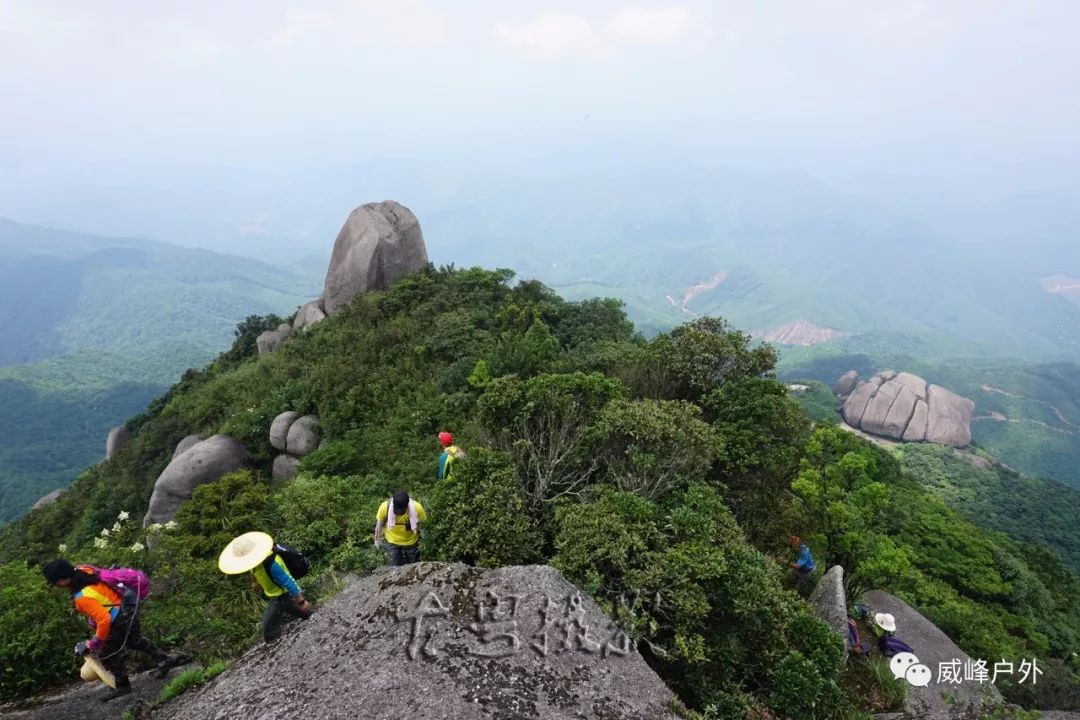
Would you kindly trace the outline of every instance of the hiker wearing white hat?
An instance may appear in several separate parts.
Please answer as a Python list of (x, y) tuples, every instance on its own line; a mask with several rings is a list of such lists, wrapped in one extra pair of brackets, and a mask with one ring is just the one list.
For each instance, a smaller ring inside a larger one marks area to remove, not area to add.
[[(889, 613), (876, 613), (873, 617), (873, 623), (875, 630), (879, 629), (884, 632), (889, 633), (896, 633), (896, 625), (894, 616)], [(879, 637), (883, 632), (875, 632)]]
[(312, 613), (311, 605), (305, 599), (283, 555), (299, 557), (306, 572), (306, 561), (301, 554), (291, 548), (276, 544), (271, 536), (263, 532), (256, 531), (243, 534), (230, 542), (220, 555), (218, 565), (223, 573), (233, 575), (250, 572), (252, 588), (261, 589), (269, 601), (261, 623), (261, 631), (266, 642), (272, 642), (280, 637), (282, 620), (286, 614), (303, 619), (310, 617)]

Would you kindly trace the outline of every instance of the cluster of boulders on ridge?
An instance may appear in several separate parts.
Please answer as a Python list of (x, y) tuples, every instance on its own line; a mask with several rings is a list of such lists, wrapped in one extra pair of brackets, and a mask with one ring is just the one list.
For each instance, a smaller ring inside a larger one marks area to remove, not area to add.
[(283, 452), (276, 457), (273, 464), (272, 475), (275, 480), (290, 480), (297, 475), (301, 458), (320, 446), (322, 440), (319, 425), (319, 418), (315, 415), (303, 415), (294, 411), (288, 411), (278, 415), (272, 423), (269, 436), (271, 446)]
[(403, 276), (423, 268), (429, 262), (419, 222), (409, 209), (393, 200), (362, 205), (351, 213), (337, 236), (324, 283), (324, 292), (320, 297), (301, 306), (291, 324), (283, 323), (278, 328), (264, 332), (257, 339), (258, 353), (263, 355), (272, 353), (296, 333), (303, 332), (327, 317), (337, 313), (362, 293), (386, 289)]
[(872, 434), (906, 442), (928, 442), (960, 448), (968, 446), (972, 441), (971, 424), (975, 405), (973, 401), (907, 372), (882, 371), (875, 374), (868, 381), (860, 382), (858, 373), (852, 370), (841, 376), (832, 388), (842, 404), (841, 413), (846, 424), (853, 428)]
[(198, 485), (215, 481), (225, 475), (249, 466), (249, 458), (247, 450), (239, 440), (225, 435), (215, 435), (205, 440), (193, 435), (185, 438), (179, 443), (170, 462), (155, 481), (154, 488), (144, 520), (146, 526), (156, 523), (165, 523), (173, 519), (184, 501), (189, 500)]

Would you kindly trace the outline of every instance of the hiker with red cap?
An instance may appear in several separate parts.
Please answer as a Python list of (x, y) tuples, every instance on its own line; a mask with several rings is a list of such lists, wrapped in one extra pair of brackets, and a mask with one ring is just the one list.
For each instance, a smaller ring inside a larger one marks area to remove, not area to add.
[(790, 578), (793, 586), (800, 595), (808, 596), (811, 588), (811, 575), (817, 567), (807, 545), (803, 544), (800, 537), (792, 534), (789, 538), (789, 544), (792, 550), (796, 554), (794, 560), (788, 564), (791, 569)]
[(181, 657), (168, 655), (141, 634), (138, 594), (121, 586), (113, 586), (104, 581), (100, 573), (90, 566), (81, 565), (77, 568), (65, 559), (56, 559), (42, 568), (46, 581), (52, 586), (62, 588), (70, 592), (75, 609), (86, 617), (94, 632), (94, 636), (76, 645), (74, 651), (77, 657), (94, 656), (113, 678), (116, 685), (100, 699), (103, 703), (132, 692), (125, 664), (127, 652), (132, 649), (142, 651), (157, 660), (157, 677), (164, 677), (168, 670), (181, 661)]
[(438, 438), (443, 450), (440, 456), (437, 476), (438, 480), (444, 480), (450, 476), (453, 462), (457, 459), (465, 458), (465, 454), (461, 449), (454, 444), (454, 440), (452, 434), (446, 431), (439, 433)]
[(409, 497), (408, 493), (402, 490), (395, 493), (392, 498), (382, 503), (377, 512), (374, 533), (374, 546), (383, 549), (383, 534), (384, 527), (390, 566), (399, 566), (419, 562), (419, 541), (421, 537), (420, 523), (427, 520), (425, 511), (422, 505)]

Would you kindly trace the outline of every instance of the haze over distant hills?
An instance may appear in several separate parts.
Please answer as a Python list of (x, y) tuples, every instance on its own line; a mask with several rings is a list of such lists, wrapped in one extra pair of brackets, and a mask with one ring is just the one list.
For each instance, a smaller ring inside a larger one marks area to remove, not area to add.
[(0, 522), (15, 517), (48, 490), (71, 483), (77, 473), (103, 455), (107, 430), (140, 411), (189, 367), (200, 367), (230, 344), (237, 323), (252, 314), (288, 313), (319, 290), (319, 272), (305, 266), (283, 269), (245, 258), (138, 239), (111, 239), (20, 224), (0, 218), (0, 352), (0, 405), (7, 409), (0, 419)]

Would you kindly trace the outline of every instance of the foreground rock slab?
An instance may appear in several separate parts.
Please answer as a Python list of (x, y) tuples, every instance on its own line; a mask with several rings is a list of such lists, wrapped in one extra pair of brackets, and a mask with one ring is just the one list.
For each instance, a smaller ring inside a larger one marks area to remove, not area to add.
[(551, 567), (535, 566), (481, 570), (458, 564), (422, 563), (402, 568), (385, 568), (365, 578), (352, 578), (340, 593), (319, 608), (310, 620), (293, 622), (276, 645), (255, 647), (204, 688), (189, 693), (153, 713), (153, 720), (257, 720), (298, 716), (311, 720), (402, 717), (412, 720), (583, 720), (675, 720), (672, 694), (605, 614)]

